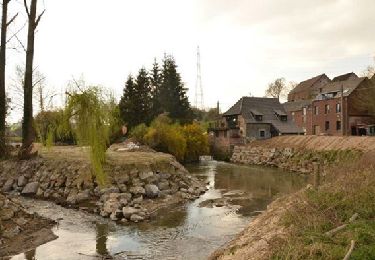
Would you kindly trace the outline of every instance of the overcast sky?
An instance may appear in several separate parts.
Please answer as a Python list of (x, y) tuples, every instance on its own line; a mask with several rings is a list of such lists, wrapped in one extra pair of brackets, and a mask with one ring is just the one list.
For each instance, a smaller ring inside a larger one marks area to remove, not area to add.
[[(39, 9), (47, 9), (39, 26), (36, 41), (35, 64), (42, 73), (46, 75), (48, 87), (61, 91), (72, 77), (78, 78), (82, 73), (88, 83), (102, 85), (113, 90), (117, 98), (120, 98), (126, 77), (130, 73), (135, 74), (141, 66), (151, 67), (154, 58), (161, 59), (165, 52), (174, 55), (184, 82), (189, 89), (189, 99), (193, 102), (196, 77), (196, 46), (200, 46), (205, 105), (212, 108), (219, 100), (224, 110), (245, 95), (263, 96), (267, 84), (278, 77), (284, 77), (290, 81), (300, 81), (325, 72), (330, 77), (352, 71), (358, 73), (374, 62), (375, 48), (375, 0), (369, 0), (177, 0), (66, 0), (62, 1), (50, 0), (39, 0)], [(12, 77), (15, 64), (24, 64), (24, 53), (10, 50), (8, 54), (8, 76)], [(22, 15), (18, 17), (18, 22), (12, 26), (10, 34), (24, 22), (25, 18), (21, 0), (13, 0), (11, 4), (13, 14), (18, 9)], [(11, 44), (16, 46), (17, 42)]]

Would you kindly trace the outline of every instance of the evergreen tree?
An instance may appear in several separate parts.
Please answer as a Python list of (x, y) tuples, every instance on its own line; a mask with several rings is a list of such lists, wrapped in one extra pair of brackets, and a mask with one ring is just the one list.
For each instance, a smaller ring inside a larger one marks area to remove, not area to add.
[(127, 80), (125, 84), (125, 89), (124, 87), (123, 95), (120, 100), (119, 106), (121, 119), (125, 122), (129, 124), (129, 126), (135, 121), (136, 115), (134, 112), (135, 109), (134, 98), (136, 92), (135, 89), (135, 83), (133, 78), (132, 75), (129, 75)]
[(143, 67), (139, 72), (135, 81), (134, 80), (131, 75), (129, 76), (124, 89), (124, 93), (121, 99), (119, 104), (121, 117), (123, 121), (127, 123), (129, 128), (131, 128), (142, 123), (146, 123), (147, 124), (153, 119), (151, 111), (152, 111), (151, 88), (150, 81), (146, 70)]
[(158, 94), (159, 98), (158, 99), (164, 112), (168, 112), (170, 117), (175, 120), (185, 123), (192, 121), (193, 114), (186, 94), (187, 90), (181, 80), (181, 77), (177, 70), (177, 66), (173, 57), (171, 56), (166, 56), (163, 61), (162, 80)]
[(162, 109), (161, 105), (159, 101), (159, 95), (160, 87), (162, 82), (162, 78), (161, 71), (157, 62), (155, 58), (154, 60), (153, 67), (150, 73), (151, 94), (152, 96), (152, 118), (156, 118), (157, 116), (163, 112)]

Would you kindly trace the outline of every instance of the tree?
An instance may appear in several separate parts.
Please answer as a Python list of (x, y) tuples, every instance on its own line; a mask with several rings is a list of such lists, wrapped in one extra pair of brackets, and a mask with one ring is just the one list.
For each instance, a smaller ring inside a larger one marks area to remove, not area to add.
[(186, 94), (187, 90), (181, 80), (181, 76), (177, 71), (177, 66), (173, 57), (171, 56), (166, 56), (163, 61), (162, 80), (159, 91), (157, 91), (158, 97), (157, 97), (161, 105), (163, 112), (168, 112), (170, 117), (174, 120), (180, 121), (182, 123), (192, 122), (193, 115), (188, 98)]
[(288, 95), (289, 91), (293, 89), (297, 84), (294, 82), (289, 82), (289, 83), (284, 79), (286, 78), (278, 78), (273, 82), (268, 85), (268, 87), (265, 92), (265, 96), (268, 97), (278, 98), (278, 99), (282, 98), (286, 98)]
[(152, 118), (156, 118), (158, 115), (162, 113), (162, 110), (161, 105), (159, 101), (159, 95), (158, 91), (159, 91), (161, 86), (162, 80), (161, 69), (160, 71), (159, 65), (155, 58), (153, 65), (153, 67), (150, 73), (151, 74), (150, 79), (151, 86), (152, 106)]
[(2, 13), (1, 36), (0, 59), (0, 157), (6, 154), (6, 144), (5, 139), (6, 123), (7, 103), (5, 89), (5, 78), (6, 56), (7, 34), (7, 30), (9, 25), (13, 22), (17, 15), (17, 14), (8, 22), (8, 5), (11, 0), (2, 0)]
[(24, 87), (24, 103), (22, 129), (22, 146), (19, 152), (19, 159), (27, 159), (34, 154), (32, 154), (33, 142), (35, 138), (35, 131), (33, 127), (33, 71), (34, 49), (35, 31), (44, 13), (44, 11), (37, 17), (37, 0), (31, 0), (30, 8), (29, 8), (26, 0), (24, 0), (24, 5), (26, 13), (28, 17), (28, 34), (27, 39), (26, 62), (25, 74)]
[(151, 122), (153, 114), (152, 111), (152, 101), (150, 80), (146, 71), (145, 68), (141, 68), (139, 71), (135, 82), (130, 74), (127, 81), (125, 85), (124, 93), (120, 101), (120, 111), (122, 120), (127, 123), (129, 128), (136, 126), (142, 123), (146, 123), (147, 124)]

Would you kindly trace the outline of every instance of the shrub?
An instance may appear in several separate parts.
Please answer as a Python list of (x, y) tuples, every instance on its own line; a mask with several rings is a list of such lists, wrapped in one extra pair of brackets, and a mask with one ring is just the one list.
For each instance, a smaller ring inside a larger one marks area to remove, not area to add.
[(146, 124), (143, 123), (133, 128), (130, 132), (130, 137), (134, 138), (136, 140), (141, 143), (144, 143), (144, 138), (147, 133), (148, 129), (146, 125)]
[(185, 158), (184, 156), (185, 161), (195, 161), (199, 160), (199, 156), (202, 155), (206, 154), (209, 152), (208, 137), (207, 135), (204, 131), (201, 126), (196, 123), (194, 123), (189, 125), (185, 125), (182, 130), (184, 135), (186, 139), (186, 149)]

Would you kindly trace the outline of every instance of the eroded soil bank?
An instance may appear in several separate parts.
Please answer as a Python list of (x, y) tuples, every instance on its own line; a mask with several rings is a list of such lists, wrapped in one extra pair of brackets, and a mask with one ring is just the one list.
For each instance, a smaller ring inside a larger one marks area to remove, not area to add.
[(24, 209), (17, 200), (10, 199), (5, 196), (0, 194), (0, 259), (6, 259), (11, 256), (34, 248), (57, 238), (58, 237), (50, 230), (56, 223), (53, 221), (42, 217), (36, 214), (27, 214)]

